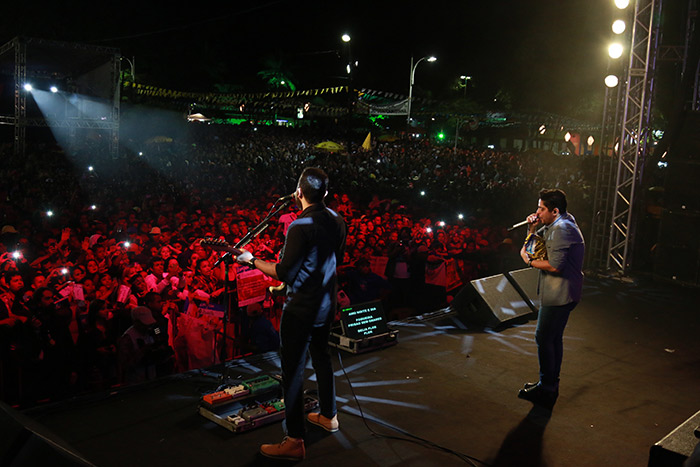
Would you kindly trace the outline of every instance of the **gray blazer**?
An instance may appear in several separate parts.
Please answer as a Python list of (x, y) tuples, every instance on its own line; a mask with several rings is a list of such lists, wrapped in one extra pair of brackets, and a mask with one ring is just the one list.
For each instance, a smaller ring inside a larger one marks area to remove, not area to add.
[(539, 289), (541, 304), (545, 306), (558, 306), (580, 301), (583, 283), (583, 274), (582, 270), (585, 250), (585, 245), (583, 237), (574, 217), (567, 213), (562, 215), (552, 224), (541, 229), (541, 234), (544, 239), (550, 265), (557, 269), (559, 273), (552, 273), (540, 270)]

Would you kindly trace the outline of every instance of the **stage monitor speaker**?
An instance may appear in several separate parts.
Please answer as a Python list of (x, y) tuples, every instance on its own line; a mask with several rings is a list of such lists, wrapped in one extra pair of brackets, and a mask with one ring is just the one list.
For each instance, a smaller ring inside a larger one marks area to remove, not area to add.
[(672, 431), (662, 439), (653, 445), (650, 449), (648, 467), (671, 467), (676, 466), (681, 467), (694, 450), (697, 449), (700, 442), (698, 430), (700, 429), (700, 411), (699, 411)]
[(700, 242), (697, 233), (700, 229), (700, 213), (667, 210), (663, 209), (659, 232), (659, 239), (654, 252), (654, 273), (655, 277), (672, 281), (686, 286), (700, 286)]
[(455, 310), (464, 323), (481, 325), (487, 327), (497, 328), (507, 324), (511, 321), (518, 318), (524, 318), (531, 314), (532, 310), (528, 299), (522, 296), (505, 275), (497, 275), (471, 281), (456, 295), (450, 307)]
[(95, 466), (78, 454), (65, 443), (36, 422), (26, 417), (0, 401), (0, 424), (2, 435), (0, 439), (0, 466), (7, 466), (50, 465), (54, 467), (66, 467)]
[(528, 304), (533, 312), (538, 313), (540, 306), (540, 300), (538, 294), (539, 274), (539, 270), (535, 268), (525, 268), (504, 273), (505, 275), (510, 281), (522, 297), (526, 299)]

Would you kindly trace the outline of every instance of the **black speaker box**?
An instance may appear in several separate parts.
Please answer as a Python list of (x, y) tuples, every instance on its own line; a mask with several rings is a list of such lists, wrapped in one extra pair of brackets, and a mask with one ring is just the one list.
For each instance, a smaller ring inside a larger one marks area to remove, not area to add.
[(78, 454), (64, 442), (60, 440), (39, 424), (23, 415), (0, 401), (0, 424), (2, 435), (0, 439), (0, 466), (7, 467), (15, 466), (46, 465), (58, 467), (94, 466)]
[(526, 318), (533, 313), (529, 298), (525, 297), (514, 287), (512, 282), (503, 274), (496, 275), (471, 281), (456, 295), (450, 307), (457, 312), (461, 320), (468, 324), (475, 324), (487, 327), (497, 328), (505, 325), (518, 318)]
[(698, 447), (700, 432), (700, 411), (699, 411), (664, 437), (650, 448), (649, 460), (648, 467), (666, 467), (683, 466), (685, 461)]
[(675, 211), (664, 209), (661, 219), (658, 242), (654, 251), (654, 275), (659, 278), (669, 280), (683, 285), (694, 286), (700, 286), (700, 238), (697, 233), (700, 229), (700, 214), (686, 211)]
[(520, 294), (527, 302), (533, 312), (537, 313), (540, 306), (540, 300), (538, 294), (539, 274), (539, 270), (535, 268), (525, 268), (505, 273), (505, 275)]

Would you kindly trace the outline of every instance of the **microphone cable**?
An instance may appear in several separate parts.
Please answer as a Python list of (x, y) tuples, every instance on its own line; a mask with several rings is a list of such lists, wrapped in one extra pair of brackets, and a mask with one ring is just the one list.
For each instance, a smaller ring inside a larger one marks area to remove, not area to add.
[[(359, 415), (367, 429), (375, 436), (381, 438), (409, 442), (433, 449), (445, 452), (454, 455), (464, 462), (476, 467), (480, 464), (486, 466), (490, 465), (479, 459), (440, 445), (434, 442), (418, 436), (397, 427), (392, 426), (377, 419), (372, 420), (373, 422), (404, 435), (405, 437), (389, 435), (380, 433), (371, 428), (365, 416), (348, 375), (343, 364), (339, 348), (337, 354), (341, 369), (350, 388), (354, 400), (359, 410)], [(343, 412), (355, 416), (359, 416), (346, 410)]]

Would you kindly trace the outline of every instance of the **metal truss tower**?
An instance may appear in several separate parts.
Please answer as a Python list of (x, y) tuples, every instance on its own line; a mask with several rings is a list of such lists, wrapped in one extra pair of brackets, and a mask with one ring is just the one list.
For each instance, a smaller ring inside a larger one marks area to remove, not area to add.
[(589, 266), (625, 274), (630, 266), (634, 238), (638, 199), (637, 192), (640, 187), (645, 160), (649, 152), (651, 111), (654, 94), (654, 83), (660, 31), (659, 24), (662, 0), (637, 0), (635, 4), (629, 43), (629, 56), (620, 75), (619, 86), (607, 90), (601, 141), (601, 156), (594, 202), (595, 208), (589, 255)]
[[(11, 72), (14, 76), (14, 111), (11, 116), (0, 111), (0, 124), (14, 125), (14, 149), (16, 154), (24, 155), (26, 148), (26, 128), (33, 127), (68, 128), (73, 143), (78, 129), (88, 129), (105, 130), (109, 132), (109, 153), (114, 159), (118, 156), (120, 108), (120, 53), (118, 49), (80, 44), (21, 37), (17, 37), (0, 47), (0, 72)], [(41, 79), (73, 80), (80, 82), (80, 76), (94, 74), (99, 77), (91, 77), (92, 83), (75, 85), (79, 94), (82, 88), (86, 90), (84, 94), (90, 97), (98, 97), (109, 106), (109, 111), (100, 117), (90, 116), (80, 112), (70, 114), (48, 116), (28, 115), (28, 93), (23, 87), (28, 80)], [(91, 95), (89, 90), (99, 89), (98, 96)], [(101, 73), (94, 73), (100, 67)], [(12, 68), (5, 65), (12, 63)]]

